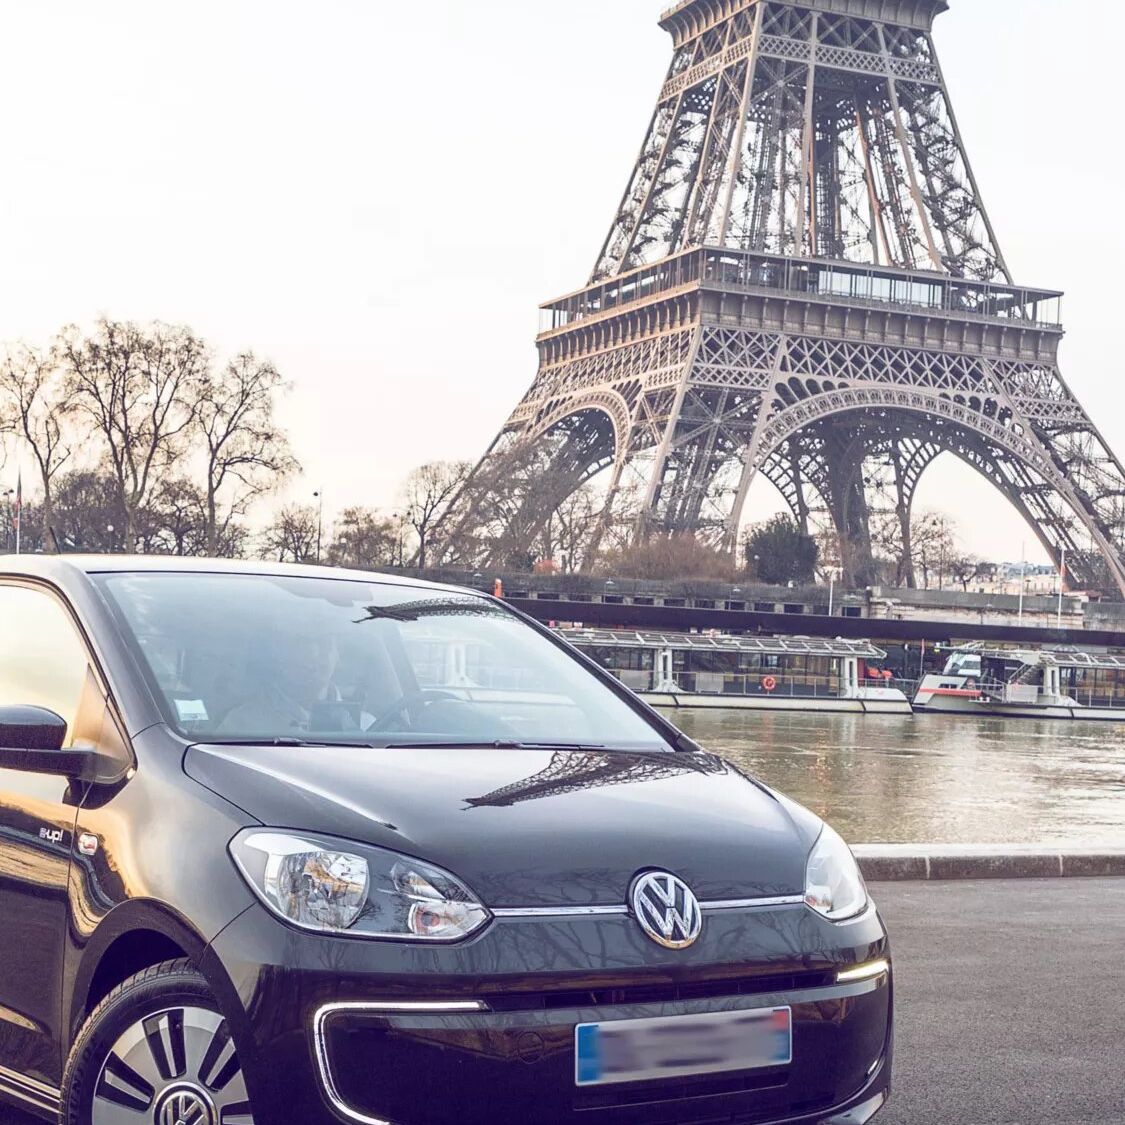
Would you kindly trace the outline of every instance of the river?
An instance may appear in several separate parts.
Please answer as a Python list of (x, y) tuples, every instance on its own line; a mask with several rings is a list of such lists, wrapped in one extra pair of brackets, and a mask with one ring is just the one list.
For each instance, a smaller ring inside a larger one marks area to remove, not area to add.
[(1125, 724), (936, 716), (872, 716), (742, 711), (684, 710), (671, 717), (691, 737), (822, 815), (852, 843), (1046, 843), (1082, 846), (1125, 846)]

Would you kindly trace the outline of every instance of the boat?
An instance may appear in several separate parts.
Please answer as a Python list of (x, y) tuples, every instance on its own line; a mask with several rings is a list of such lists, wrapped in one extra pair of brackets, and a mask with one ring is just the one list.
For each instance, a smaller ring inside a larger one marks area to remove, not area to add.
[(975, 644), (954, 650), (941, 673), (924, 676), (913, 700), (915, 711), (1031, 718), (1125, 721), (1125, 656), (1079, 650), (1072, 647), (1053, 649), (1006, 648)]
[(563, 637), (617, 677), (646, 702), (658, 708), (712, 708), (775, 711), (813, 711), (890, 714), (912, 714), (909, 696), (894, 684), (892, 674), (882, 668), (886, 652), (865, 641), (785, 637), (738, 636), (719, 633), (675, 633), (566, 627), (558, 630)]

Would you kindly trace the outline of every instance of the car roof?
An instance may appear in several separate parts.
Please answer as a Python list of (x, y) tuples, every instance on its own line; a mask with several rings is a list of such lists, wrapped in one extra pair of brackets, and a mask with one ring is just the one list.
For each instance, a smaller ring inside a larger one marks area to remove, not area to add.
[(474, 593), (478, 591), (436, 583), (408, 575), (390, 574), (372, 570), (347, 569), (327, 566), (254, 560), (241, 560), (152, 555), (105, 555), (83, 554), (61, 555), (25, 554), (0, 554), (0, 575), (41, 578), (50, 581), (99, 574), (126, 573), (168, 573), (235, 574), (336, 579)]

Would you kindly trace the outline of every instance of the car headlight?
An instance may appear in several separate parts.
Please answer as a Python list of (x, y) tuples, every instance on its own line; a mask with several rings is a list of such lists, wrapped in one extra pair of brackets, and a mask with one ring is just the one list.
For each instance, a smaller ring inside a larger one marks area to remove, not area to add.
[(867, 890), (858, 865), (850, 849), (841, 837), (826, 824), (807, 861), (805, 900), (808, 906), (832, 921), (843, 921), (856, 916), (866, 908), (868, 901)]
[(489, 912), (458, 879), (435, 866), (379, 848), (310, 835), (250, 828), (236, 835), (229, 847), (236, 864), (254, 892), (271, 911), (290, 924), (308, 930), (369, 938), (447, 942), (465, 939), (489, 922)]

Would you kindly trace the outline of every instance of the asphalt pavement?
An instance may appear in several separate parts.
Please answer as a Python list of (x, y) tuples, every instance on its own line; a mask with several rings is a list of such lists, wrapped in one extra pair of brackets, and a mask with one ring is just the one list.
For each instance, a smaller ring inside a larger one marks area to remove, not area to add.
[(878, 884), (872, 887), (892, 936), (898, 1008), (894, 1097), (877, 1125), (1125, 1125), (1125, 879), (1053, 879), (1037, 880)]
[[(894, 1098), (877, 1125), (1125, 1125), (1125, 879), (1051, 879), (1039, 880), (875, 884), (872, 888), (893, 937), (898, 1012)], [(0, 1110), (1, 1125), (33, 1125), (29, 1119)]]

